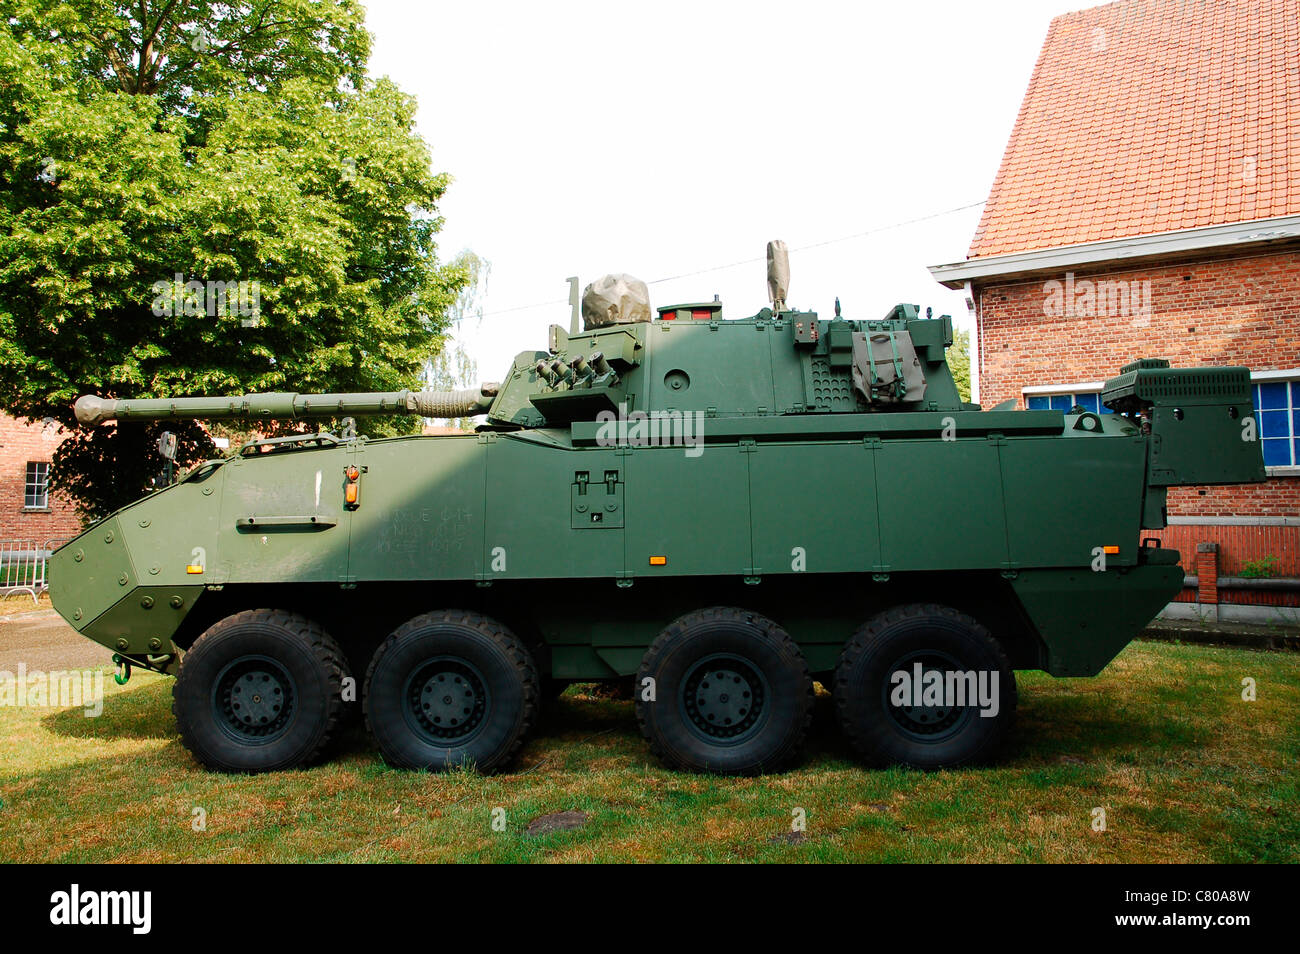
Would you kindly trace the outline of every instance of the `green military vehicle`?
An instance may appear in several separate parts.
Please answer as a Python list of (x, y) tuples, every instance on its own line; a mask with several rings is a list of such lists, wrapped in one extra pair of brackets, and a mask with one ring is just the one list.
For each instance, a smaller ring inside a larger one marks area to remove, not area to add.
[[(902, 304), (875, 321), (828, 318), (786, 307), (784, 248), (769, 245), (770, 307), (747, 319), (725, 319), (717, 301), (650, 309), (644, 284), (616, 275), (589, 286), (569, 328), (551, 326), (547, 349), (520, 352), (502, 383), (465, 391), (77, 401), (82, 423), (171, 419), (344, 419), (332, 430), (250, 442), (98, 522), (51, 557), (53, 605), (82, 634), (114, 650), (121, 665), (175, 674), (174, 711), (184, 743), (204, 766), (233, 773), (287, 769), (324, 759), (349, 713), (360, 708), (385, 759), (399, 766), (437, 769), (468, 762), (487, 772), (507, 766), (534, 726), (545, 696), (573, 681), (632, 680), (638, 722), (652, 750), (671, 768), (732, 774), (779, 770), (797, 757), (811, 716), (815, 679), (831, 690), (841, 728), (866, 762), (942, 769), (989, 760), (1004, 740), (1015, 711), (1017, 668), (1075, 677), (1097, 674), (1184, 585), (1177, 554), (1141, 532), (1166, 526), (1166, 488), (1264, 479), (1247, 368), (1173, 369), (1160, 359), (1126, 365), (1101, 393), (1103, 411), (982, 409), (961, 399), (945, 359), (953, 323)], [(384, 414), (483, 417), (474, 434), (366, 439), (347, 418)]]

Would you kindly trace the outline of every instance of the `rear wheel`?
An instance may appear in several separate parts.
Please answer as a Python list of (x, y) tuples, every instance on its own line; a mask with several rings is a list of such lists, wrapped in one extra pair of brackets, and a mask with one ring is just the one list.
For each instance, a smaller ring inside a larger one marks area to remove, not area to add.
[(724, 774), (753, 774), (780, 769), (797, 757), (812, 714), (813, 684), (799, 647), (779, 625), (755, 613), (730, 607), (716, 607), (685, 615), (668, 626), (645, 654), (635, 684), (636, 711), (641, 730), (656, 755), (670, 768)]
[(913, 604), (894, 608), (871, 619), (854, 634), (842, 653), (834, 682), (833, 698), (840, 723), (852, 746), (872, 765), (904, 764), (928, 770), (963, 766), (989, 761), (1003, 743), (1013, 721), (1017, 696), (1014, 674), (1000, 645), (979, 622), (952, 609), (934, 604)]
[(351, 676), (339, 646), (317, 623), (296, 614), (270, 609), (242, 611), (220, 621), (203, 633), (182, 659), (173, 693), (173, 709), (184, 744), (206, 767), (227, 772), (262, 772), (294, 768), (320, 759), (335, 736), (344, 714), (343, 682)]
[(387, 761), (401, 767), (441, 770), (465, 763), (487, 773), (501, 768), (514, 756), (536, 719), (540, 693), (540, 679), (533, 655), (524, 644), (499, 622), (472, 612), (451, 610), (424, 614), (399, 627), (376, 652), (367, 673), (364, 703), (367, 724)]

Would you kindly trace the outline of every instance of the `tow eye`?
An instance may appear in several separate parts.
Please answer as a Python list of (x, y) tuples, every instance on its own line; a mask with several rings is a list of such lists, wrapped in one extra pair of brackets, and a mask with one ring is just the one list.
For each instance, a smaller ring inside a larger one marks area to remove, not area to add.
[(129, 661), (118, 654), (114, 654), (112, 660), (118, 667), (117, 671), (114, 675), (114, 681), (119, 685), (124, 685), (129, 681), (131, 674), (131, 665)]

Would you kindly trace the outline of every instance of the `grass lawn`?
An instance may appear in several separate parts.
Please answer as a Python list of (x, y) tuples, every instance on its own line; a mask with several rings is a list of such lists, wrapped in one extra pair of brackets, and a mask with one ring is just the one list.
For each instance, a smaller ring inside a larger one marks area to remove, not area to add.
[[(88, 720), (81, 711), (0, 707), (0, 860), (53, 862), (292, 861), (772, 861), (1297, 862), (1300, 854), (1300, 655), (1138, 641), (1095, 679), (1055, 680), (1037, 673), (1020, 673), (1020, 717), (1003, 762), (995, 768), (928, 774), (905, 770), (867, 771), (854, 764), (838, 735), (828, 697), (821, 697), (804, 764), (785, 774), (749, 780), (671, 774), (651, 758), (636, 729), (631, 703), (598, 698), (586, 687), (571, 687), (526, 747), (511, 773), (489, 778), (465, 771), (440, 776), (389, 769), (358, 726), (350, 731), (335, 762), (309, 770), (254, 777), (228, 777), (200, 771), (178, 740), (170, 710), (171, 679), (138, 672), (124, 689), (107, 679), (104, 714)], [(582, 828), (529, 835), (526, 826), (540, 815), (566, 811), (587, 813)], [(1258, 700), (1241, 700), (1242, 677), (1256, 680)], [(806, 832), (791, 832), (795, 809), (806, 813)], [(1106, 831), (1093, 831), (1094, 808), (1105, 809)], [(206, 813), (206, 831), (193, 831), (195, 808)], [(504, 830), (493, 830), (493, 809), (504, 809)]]

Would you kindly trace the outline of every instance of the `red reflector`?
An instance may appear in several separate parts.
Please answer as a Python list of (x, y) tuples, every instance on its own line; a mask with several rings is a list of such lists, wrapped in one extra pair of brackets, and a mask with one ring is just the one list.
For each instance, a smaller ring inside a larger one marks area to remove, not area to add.
[(692, 311), (692, 319), (697, 320), (709, 320), (711, 317), (711, 312), (707, 309), (696, 309)]
[(670, 311), (661, 312), (660, 316), (661, 320), (675, 320), (677, 315), (675, 309)]

